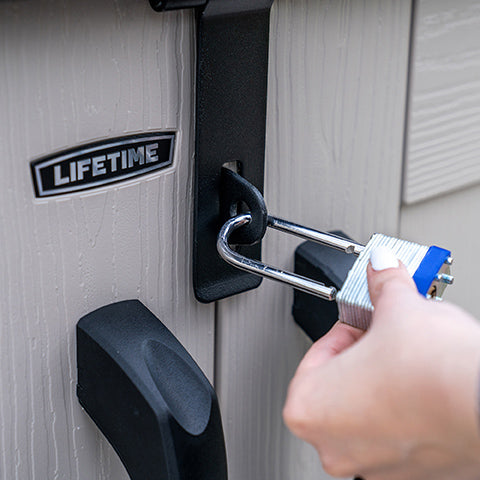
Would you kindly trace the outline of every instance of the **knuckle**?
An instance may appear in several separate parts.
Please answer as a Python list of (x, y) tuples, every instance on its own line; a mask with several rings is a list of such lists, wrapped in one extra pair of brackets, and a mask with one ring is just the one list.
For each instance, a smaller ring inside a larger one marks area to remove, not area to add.
[(301, 381), (297, 378), (294, 378), (289, 388), (287, 398), (283, 410), (283, 418), (286, 425), (295, 435), (300, 436), (308, 426), (308, 421), (306, 412), (307, 408), (306, 407), (305, 394), (304, 390), (305, 386), (305, 382)]
[(293, 399), (289, 399), (285, 405), (283, 411), (283, 418), (286, 425), (294, 434), (298, 436), (303, 437), (308, 426), (307, 420), (304, 414), (304, 409), (299, 406)]
[(404, 282), (396, 278), (390, 278), (384, 282), (381, 288), (380, 292), (383, 297), (389, 299), (397, 299), (399, 291), (404, 290)]
[(355, 474), (350, 464), (349, 466), (346, 461), (339, 458), (336, 458), (330, 455), (320, 455), (321, 460), (323, 468), (327, 474), (333, 477), (339, 478), (351, 476)]

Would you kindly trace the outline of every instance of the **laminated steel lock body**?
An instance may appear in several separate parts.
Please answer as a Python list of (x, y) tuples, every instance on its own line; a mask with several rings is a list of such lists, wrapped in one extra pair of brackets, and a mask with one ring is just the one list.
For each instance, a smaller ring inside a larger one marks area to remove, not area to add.
[(453, 283), (453, 278), (450, 274), (450, 268), (452, 261), (451, 252), (442, 248), (434, 246), (429, 247), (412, 242), (387, 236), (383, 234), (374, 234), (369, 241), (349, 272), (344, 284), (336, 297), (339, 310), (339, 320), (343, 322), (362, 329), (367, 329), (370, 323), (373, 310), (368, 290), (366, 271), (371, 253), (376, 247), (385, 246), (391, 249), (396, 256), (405, 266), (415, 282), (419, 293), (429, 298), (440, 300), (447, 285)]

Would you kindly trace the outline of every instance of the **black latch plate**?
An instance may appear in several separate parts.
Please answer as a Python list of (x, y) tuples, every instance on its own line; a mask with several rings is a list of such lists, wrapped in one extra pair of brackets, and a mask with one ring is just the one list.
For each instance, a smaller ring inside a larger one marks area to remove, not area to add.
[[(257, 287), (261, 281), (259, 277), (236, 269), (221, 259), (216, 250), (216, 238), (222, 225), (220, 210), (221, 165), (230, 162), (237, 162), (241, 175), (263, 193), (269, 33), (269, 13), (273, 0), (210, 0), (204, 10), (198, 14), (198, 26), (196, 118), (195, 217), (194, 224), (193, 279), (196, 298), (202, 302), (212, 302)], [(238, 248), (242, 254), (258, 260), (261, 256), (261, 244), (242, 246)]]
[[(273, 0), (149, 0), (153, 10), (160, 11), (199, 7), (196, 11), (197, 23), (197, 48), (195, 172), (194, 238), (193, 253), (193, 281), (195, 296), (199, 301), (207, 303), (255, 288), (261, 283), (261, 278), (234, 268), (221, 259), (216, 250), (216, 238), (225, 219), (222, 215), (221, 196), (225, 197), (225, 191), (221, 192), (221, 166), (234, 162), (237, 166), (236, 171), (263, 194), (264, 176), (266, 108), (270, 10)], [(254, 259), (261, 259), (261, 243), (237, 247), (240, 253)]]

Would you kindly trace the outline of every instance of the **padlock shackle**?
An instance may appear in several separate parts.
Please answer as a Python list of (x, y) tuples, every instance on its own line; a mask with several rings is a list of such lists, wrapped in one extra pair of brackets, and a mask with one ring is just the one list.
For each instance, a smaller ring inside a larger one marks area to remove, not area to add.
[(269, 215), (268, 218), (267, 226), (277, 230), (297, 236), (306, 240), (310, 240), (333, 248), (345, 252), (345, 253), (359, 255), (365, 249), (364, 245), (354, 242), (351, 240), (336, 236), (334, 234), (322, 232), (275, 217)]
[[(337, 290), (333, 287), (328, 287), (321, 283), (299, 275), (273, 267), (264, 263), (244, 256), (230, 248), (229, 241), (230, 235), (237, 229), (251, 222), (252, 218), (250, 214), (241, 214), (228, 220), (222, 227), (217, 238), (217, 250), (220, 256), (228, 263), (240, 269), (263, 277), (267, 277), (287, 284), (299, 290), (322, 298), (331, 301), (335, 300)], [(286, 232), (305, 238), (316, 240), (304, 232), (302, 233), (297, 232), (297, 228), (290, 228), (290, 225), (294, 225), (274, 217), (268, 216), (268, 226)]]

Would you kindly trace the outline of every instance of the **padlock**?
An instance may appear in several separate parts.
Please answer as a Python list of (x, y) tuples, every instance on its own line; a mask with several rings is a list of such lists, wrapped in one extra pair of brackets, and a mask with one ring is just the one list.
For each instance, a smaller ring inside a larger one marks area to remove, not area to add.
[(339, 312), (339, 320), (343, 322), (362, 329), (367, 329), (370, 323), (373, 309), (368, 290), (366, 271), (372, 250), (380, 246), (388, 247), (405, 266), (412, 277), (420, 294), (435, 300), (441, 299), (447, 285), (452, 284), (454, 279), (450, 274), (450, 268), (452, 261), (451, 251), (435, 246), (426, 246), (381, 234), (374, 234), (370, 239), (350, 270), (344, 284), (336, 296)]
[(419, 293), (434, 300), (441, 300), (446, 287), (455, 281), (450, 271), (453, 260), (450, 251), (436, 246), (426, 246), (377, 233), (373, 235), (367, 244), (363, 245), (341, 237), (309, 228), (269, 215), (267, 222), (268, 227), (328, 246), (358, 257), (350, 270), (340, 291), (333, 287), (326, 286), (322, 283), (300, 275), (285, 271), (246, 257), (233, 250), (229, 244), (229, 236), (237, 229), (250, 223), (252, 218), (250, 214), (246, 213), (231, 218), (223, 226), (217, 238), (217, 249), (221, 257), (230, 264), (243, 270), (288, 284), (299, 290), (330, 301), (337, 301), (340, 321), (364, 330), (369, 326), (373, 310), (369, 295), (366, 273), (371, 251), (378, 246), (388, 246), (400, 261), (404, 264), (415, 282)]

